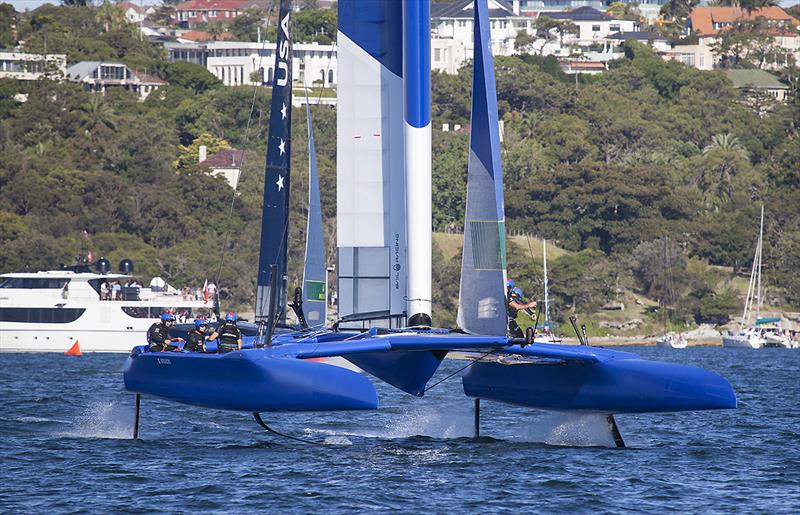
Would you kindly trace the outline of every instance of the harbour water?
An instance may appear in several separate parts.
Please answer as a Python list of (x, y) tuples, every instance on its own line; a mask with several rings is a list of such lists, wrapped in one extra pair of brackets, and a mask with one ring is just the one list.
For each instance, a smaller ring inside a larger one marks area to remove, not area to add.
[[(601, 418), (589, 415), (554, 415), (483, 402), (482, 438), (473, 440), (472, 401), (463, 396), (458, 376), (445, 382), (418, 399), (378, 383), (382, 409), (376, 412), (265, 414), (265, 420), (277, 430), (321, 444), (301, 443), (276, 437), (263, 431), (249, 415), (211, 411), (144, 398), (140, 440), (131, 440), (133, 398), (122, 387), (123, 355), (0, 354), (0, 458), (4, 479), (0, 484), (0, 513), (189, 511), (246, 512), (349, 512), (369, 510), (411, 512), (610, 512), (637, 511), (798, 513), (800, 501), (800, 351), (774, 349), (754, 351), (701, 347), (681, 349), (630, 348), (648, 358), (693, 364), (719, 372), (731, 381), (740, 400), (737, 411), (619, 416), (618, 421), (629, 448), (616, 450)], [(455, 370), (463, 363), (447, 361), (432, 382)]]

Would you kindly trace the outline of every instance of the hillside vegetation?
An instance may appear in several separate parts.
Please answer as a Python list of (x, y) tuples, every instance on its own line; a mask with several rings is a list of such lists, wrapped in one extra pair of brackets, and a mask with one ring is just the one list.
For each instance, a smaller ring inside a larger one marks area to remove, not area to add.
[[(740, 307), (741, 290), (724, 287), (732, 273), (748, 269), (754, 251), (761, 202), (766, 206), (764, 272), (770, 304), (800, 307), (800, 107), (796, 91), (788, 104), (761, 103), (757, 112), (720, 72), (703, 72), (661, 59), (644, 46), (629, 43), (626, 56), (600, 76), (575, 81), (563, 75), (552, 60), (529, 56), (496, 59), (498, 97), (504, 126), (503, 159), (508, 230), (536, 235), (553, 242), (551, 292), (559, 319), (572, 312), (591, 313), (628, 290), (666, 305), (673, 320), (722, 322)], [(205, 69), (186, 63), (167, 63), (160, 48), (134, 38), (123, 22), (112, 37), (95, 18), (96, 9), (49, 6), (19, 17), (18, 24), (34, 51), (56, 42), (70, 60), (104, 58), (139, 64), (171, 82), (140, 104), (132, 94), (111, 90), (102, 97), (69, 83), (0, 81), (0, 272), (47, 268), (70, 262), (82, 251), (85, 228), (94, 257), (133, 258), (142, 276), (160, 275), (176, 286), (217, 280), (225, 307), (252, 306), (263, 188), (264, 149), (269, 111), (267, 90), (247, 87), (225, 88)], [(462, 225), (469, 132), (441, 132), (442, 124), (469, 126), (471, 70), (467, 66), (457, 76), (433, 75), (434, 230), (443, 232), (450, 223)], [(290, 284), (300, 283), (307, 193), (307, 147), (304, 110), (294, 110)], [(335, 262), (335, 110), (326, 106), (313, 108), (328, 260)], [(458, 290), (459, 244), (438, 236), (434, 251), (435, 317), (439, 324), (453, 324)], [(194, 159), (201, 140), (212, 149), (229, 146), (247, 151), (245, 168), (237, 194)], [(532, 298), (541, 296), (541, 262), (530, 258), (526, 240), (510, 239), (509, 270)], [(20, 92), (28, 95), (27, 102), (16, 101)]]

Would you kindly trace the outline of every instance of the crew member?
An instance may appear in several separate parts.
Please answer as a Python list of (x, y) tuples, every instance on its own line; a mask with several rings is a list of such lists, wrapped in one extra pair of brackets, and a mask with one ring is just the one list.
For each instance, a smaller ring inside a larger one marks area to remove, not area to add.
[(187, 342), (184, 348), (184, 350), (191, 352), (206, 352), (205, 343), (207, 340), (211, 339), (207, 333), (208, 321), (199, 318), (194, 321), (194, 329), (189, 332), (187, 336)]
[(513, 280), (508, 279), (506, 283), (507, 291), (507, 303), (508, 329), (511, 336), (520, 338), (524, 337), (524, 333), (516, 322), (516, 318), (519, 311), (534, 308), (538, 305), (535, 301), (525, 302), (523, 298), (523, 294), (522, 290), (516, 287)]
[(155, 323), (147, 330), (147, 338), (150, 352), (157, 352), (179, 350), (178, 343), (182, 340), (179, 338), (171, 338), (169, 332), (170, 327), (175, 323), (175, 317), (170, 313), (162, 313), (160, 323)]
[(223, 353), (242, 349), (242, 341), (241, 332), (237, 326), (237, 314), (230, 312), (225, 315), (225, 320), (209, 338), (211, 340), (219, 338), (219, 343), (218, 348), (220, 353)]

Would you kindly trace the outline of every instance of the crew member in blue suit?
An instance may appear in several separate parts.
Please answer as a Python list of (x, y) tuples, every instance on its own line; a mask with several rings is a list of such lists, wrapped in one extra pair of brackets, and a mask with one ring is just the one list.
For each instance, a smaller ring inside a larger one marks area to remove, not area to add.
[(535, 301), (525, 302), (523, 297), (523, 293), (521, 289), (517, 287), (512, 279), (506, 280), (507, 294), (508, 331), (511, 336), (520, 338), (524, 337), (524, 333), (516, 322), (516, 318), (519, 311), (534, 308), (538, 305)]
[(197, 318), (194, 323), (194, 328), (188, 333), (186, 347), (183, 349), (190, 352), (205, 352), (205, 342), (212, 338), (207, 334), (208, 320)]
[(147, 339), (150, 352), (174, 351), (179, 349), (179, 344), (182, 340), (179, 338), (171, 338), (169, 332), (170, 327), (175, 323), (175, 317), (170, 313), (162, 313), (160, 322), (152, 324), (147, 333)]
[(225, 321), (221, 323), (215, 332), (208, 338), (211, 340), (219, 338), (219, 352), (223, 353), (242, 349), (242, 339), (241, 332), (237, 325), (237, 314), (230, 312), (225, 315)]

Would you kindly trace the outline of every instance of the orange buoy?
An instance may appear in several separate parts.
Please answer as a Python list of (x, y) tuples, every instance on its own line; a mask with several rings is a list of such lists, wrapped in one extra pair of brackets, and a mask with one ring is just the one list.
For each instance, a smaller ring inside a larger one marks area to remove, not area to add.
[(64, 355), (81, 356), (82, 354), (79, 343), (77, 340), (75, 342), (69, 350), (65, 351)]

